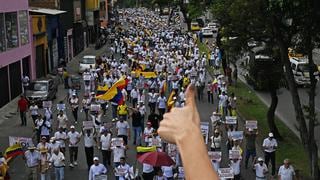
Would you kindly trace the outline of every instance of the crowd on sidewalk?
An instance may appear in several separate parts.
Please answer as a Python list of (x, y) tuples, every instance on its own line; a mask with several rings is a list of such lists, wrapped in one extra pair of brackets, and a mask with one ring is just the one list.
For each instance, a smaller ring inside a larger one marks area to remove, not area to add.
[[(197, 44), (197, 36), (189, 32), (183, 33), (170, 27), (159, 15), (142, 8), (125, 10), (120, 19), (124, 19), (120, 26), (114, 27), (115, 38), (110, 49), (110, 56), (104, 55), (96, 58), (96, 66), (88, 69), (82, 74), (83, 80), (83, 89), (75, 89), (65, 81), (66, 88), (70, 88), (66, 101), (53, 105), (44, 107), (44, 114), (38, 104), (29, 101), (22, 95), (18, 103), (18, 110), (21, 116), (21, 124), (25, 126), (29, 119), (26, 115), (30, 114), (34, 128), (34, 138), (36, 146), (30, 146), (24, 154), (29, 179), (37, 180), (39, 175), (42, 180), (48, 180), (53, 173), (56, 180), (64, 179), (65, 167), (78, 168), (78, 148), (85, 148), (85, 153), (89, 180), (106, 179), (108, 172), (112, 172), (111, 179), (115, 178), (120, 180), (129, 179), (161, 180), (184, 179), (183, 165), (176, 145), (168, 143), (162, 140), (157, 131), (164, 114), (174, 108), (184, 107), (185, 103), (185, 90), (190, 83), (195, 85), (197, 92), (197, 99), (199, 103), (209, 102), (212, 107), (211, 125), (212, 131), (207, 130), (207, 134), (208, 154), (212, 162), (213, 169), (217, 171), (222, 178), (228, 179), (241, 179), (241, 161), (244, 156), (245, 167), (254, 169), (256, 179), (268, 179), (270, 161), (272, 168), (270, 175), (276, 176), (275, 156), (278, 145), (272, 133), (263, 142), (265, 157), (256, 158), (256, 139), (258, 135), (257, 126), (253, 123), (244, 131), (238, 131), (237, 112), (237, 99), (235, 94), (228, 92), (228, 87), (235, 85), (231, 75), (232, 69), (227, 66), (226, 72), (218, 73), (212, 78), (207, 74), (206, 67), (211, 66), (215, 68), (215, 72), (219, 72), (222, 66), (222, 53), (216, 45), (209, 57), (201, 53)], [(137, 159), (142, 153), (150, 151), (164, 152), (175, 162), (169, 165), (157, 166), (143, 162), (142, 174), (135, 172), (134, 167), (126, 162), (128, 146), (132, 142), (137, 148)], [(278, 171), (279, 178), (283, 180), (294, 179), (294, 170), (287, 158)], [(221, 167), (222, 153), (228, 153), (228, 167)], [(85, 121), (80, 123), (79, 114), (85, 116)], [(106, 117), (110, 106), (112, 119)], [(222, 152), (222, 147), (226, 144), (228, 152)], [(101, 152), (99, 157), (93, 157), (97, 150)], [(79, 141), (84, 141), (84, 147), (79, 147)], [(68, 117), (67, 111), (72, 111), (72, 117)], [(246, 138), (246, 144), (242, 145), (243, 138)], [(58, 112), (55, 117), (53, 110)], [(0, 159), (0, 165), (5, 162)], [(225, 142), (223, 136), (227, 138)]]

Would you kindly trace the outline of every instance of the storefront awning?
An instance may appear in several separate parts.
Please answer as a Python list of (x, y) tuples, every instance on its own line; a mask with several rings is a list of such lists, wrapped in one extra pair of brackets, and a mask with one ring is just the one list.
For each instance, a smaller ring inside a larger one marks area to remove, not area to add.
[(39, 13), (51, 15), (57, 15), (62, 14), (67, 12), (65, 11), (63, 11), (55, 9), (40, 8), (36, 7), (30, 7), (29, 10), (30, 12)]

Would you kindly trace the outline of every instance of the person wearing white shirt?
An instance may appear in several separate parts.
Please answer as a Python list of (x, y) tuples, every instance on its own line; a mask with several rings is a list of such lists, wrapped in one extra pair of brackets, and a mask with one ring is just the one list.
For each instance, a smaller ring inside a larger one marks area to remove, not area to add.
[(110, 131), (106, 130), (105, 130), (101, 132), (103, 133), (102, 134), (100, 138), (100, 145), (102, 156), (102, 161), (105, 167), (107, 167), (107, 163), (110, 167), (111, 165), (111, 151), (110, 147), (111, 145), (111, 141), (112, 135)]
[(271, 160), (272, 170), (272, 176), (276, 175), (275, 174), (275, 153), (278, 145), (276, 139), (274, 139), (273, 133), (269, 133), (269, 137), (265, 139), (264, 139), (263, 143), (262, 147), (263, 145), (265, 156), (265, 162), (267, 166), (269, 165), (269, 161)]
[(65, 143), (67, 139), (67, 135), (66, 132), (63, 131), (63, 128), (60, 128), (59, 131), (57, 131), (54, 135), (55, 139), (60, 146), (60, 151), (63, 153), (65, 153)]
[(263, 159), (259, 157), (258, 160), (258, 162), (253, 165), (253, 169), (255, 170), (256, 178), (256, 180), (264, 180), (268, 179), (266, 177), (267, 172), (268, 174), (268, 169)]
[(234, 180), (240, 180), (241, 178), (240, 172), (241, 168), (240, 165), (241, 167), (241, 160), (239, 159), (231, 159), (230, 162), (230, 168), (232, 169), (234, 176)]
[(130, 166), (126, 163), (125, 158), (126, 157), (121, 157), (120, 160), (120, 165), (115, 168), (115, 172), (116, 180), (124, 180), (128, 179), (125, 177), (128, 176), (130, 172)]
[(32, 102), (29, 108), (31, 117), (32, 117), (34, 124), (35, 125), (36, 125), (35, 120), (37, 119), (39, 112), (38, 113), (39, 109), (38, 106), (33, 102)]
[(89, 180), (94, 180), (98, 179), (96, 177), (101, 175), (105, 175), (107, 173), (107, 169), (106, 168), (103, 164), (99, 163), (99, 159), (98, 157), (94, 157), (93, 160), (93, 165), (91, 165), (89, 172)]
[(61, 109), (58, 115), (57, 114), (58, 129), (63, 128), (64, 132), (67, 128), (67, 125), (68, 119), (66, 115)]
[(154, 170), (153, 166), (145, 163), (143, 163), (143, 175), (142, 175), (144, 180), (153, 180), (154, 174)]
[(28, 149), (24, 154), (24, 158), (26, 162), (26, 165), (28, 169), (28, 179), (37, 180), (38, 178), (38, 168), (40, 161), (40, 155), (39, 151), (36, 151), (34, 146), (32, 146), (28, 148)]
[(123, 138), (125, 146), (126, 145), (128, 144), (128, 139), (130, 139), (130, 127), (127, 121), (125, 121), (122, 119), (121, 119), (116, 123), (117, 135), (117, 136)]
[(143, 134), (144, 132), (143, 136), (144, 134), (144, 139), (146, 146), (149, 142), (149, 138), (151, 138), (154, 131), (153, 127), (152, 126), (151, 122), (147, 122), (147, 127), (145, 128)]
[(148, 104), (150, 108), (150, 112), (156, 111), (155, 110), (158, 96), (157, 92), (156, 94), (154, 89), (153, 88), (149, 94), (148, 92), (149, 97), (148, 102)]
[(227, 105), (228, 97), (224, 91), (223, 90), (221, 95), (219, 95), (219, 109), (222, 113), (223, 116), (226, 116), (227, 114), (227, 112), (228, 108), (227, 110), (228, 104)]
[(168, 178), (166, 179), (169, 180), (173, 180), (173, 167), (174, 169), (173, 165), (169, 166), (162, 166), (161, 169), (163, 173), (164, 177)]
[(93, 129), (83, 129), (82, 134), (82, 135), (84, 139), (85, 152), (87, 165), (88, 169), (88, 171), (93, 163), (92, 158), (93, 160), (94, 152), (94, 145), (96, 142), (95, 131), (94, 127)]
[(65, 161), (65, 157), (63, 153), (56, 149), (57, 150), (54, 150), (49, 161), (51, 162), (55, 170), (55, 179), (58, 180), (64, 180), (64, 173)]
[(162, 116), (163, 116), (165, 112), (166, 106), (166, 102), (167, 100), (163, 93), (161, 93), (160, 98), (159, 96), (157, 100), (159, 115)]
[(37, 146), (37, 150), (41, 151), (39, 150), (43, 149), (49, 150), (50, 145), (51, 144), (47, 143), (47, 139), (44, 135), (42, 138), (41, 136), (41, 142), (39, 142)]
[[(48, 120), (44, 120), (39, 114), (40, 118), (39, 117), (36, 121), (36, 128), (39, 132), (41, 134), (39, 134), (40, 136), (39, 137), (45, 136), (48, 140), (49, 139), (50, 133), (51, 124)], [(41, 139), (38, 139), (38, 143), (40, 140)]]
[(133, 107), (136, 107), (138, 99), (138, 92), (136, 87), (133, 87), (135, 88), (131, 90), (130, 95)]
[(295, 178), (295, 173), (294, 169), (290, 164), (290, 163), (289, 159), (285, 159), (284, 162), (285, 163), (281, 166), (280, 167), (278, 173), (278, 179), (281, 180), (294, 180)]
[(75, 131), (75, 127), (73, 126), (71, 126), (70, 129), (72, 129), (68, 132), (67, 136), (69, 143), (69, 150), (70, 160), (70, 164), (69, 166), (73, 168), (73, 167), (79, 165), (77, 164), (78, 150), (78, 144), (80, 141), (80, 137), (81, 137), (79, 132)]

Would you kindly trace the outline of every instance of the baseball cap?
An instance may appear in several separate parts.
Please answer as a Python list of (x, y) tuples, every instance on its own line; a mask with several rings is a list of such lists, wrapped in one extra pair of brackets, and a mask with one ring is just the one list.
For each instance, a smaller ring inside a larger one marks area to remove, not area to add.
[(271, 132), (267, 135), (270, 137), (274, 137), (273, 133)]
[(264, 161), (264, 159), (260, 157), (258, 159), (259, 162)]
[(72, 126), (69, 127), (72, 129), (74, 129), (76, 127), (72, 125)]
[(148, 122), (145, 124), (150, 125), (151, 125), (151, 122)]
[(94, 161), (98, 161), (100, 159), (98, 157), (94, 157), (93, 159)]
[(249, 128), (248, 131), (253, 131), (253, 129), (251, 128)]

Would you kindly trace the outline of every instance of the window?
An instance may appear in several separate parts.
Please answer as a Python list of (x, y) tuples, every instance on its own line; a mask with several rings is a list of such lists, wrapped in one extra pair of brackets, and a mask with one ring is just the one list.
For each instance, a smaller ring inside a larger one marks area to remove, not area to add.
[(5, 31), (4, 18), (4, 14), (2, 13), (0, 13), (0, 52), (2, 52), (6, 50), (6, 46), (5, 41), (6, 43), (5, 38)]
[(19, 17), (20, 33), (20, 37), (21, 45), (25, 45), (25, 44), (29, 43), (29, 39), (28, 24), (28, 18), (27, 11), (19, 11)]
[(5, 21), (6, 39), (6, 44), (8, 49), (18, 47), (18, 36), (17, 19), (17, 13), (15, 12), (11, 12), (9, 13), (5, 13)]

